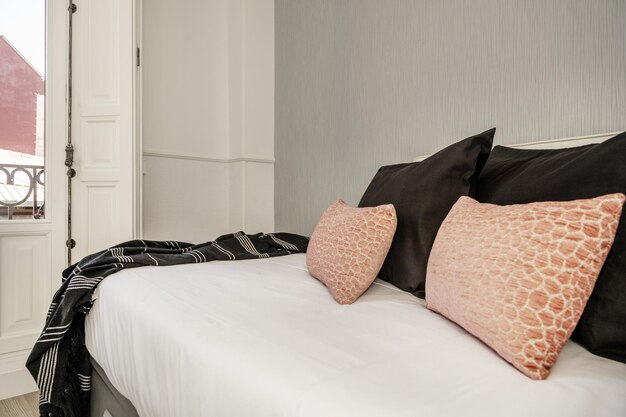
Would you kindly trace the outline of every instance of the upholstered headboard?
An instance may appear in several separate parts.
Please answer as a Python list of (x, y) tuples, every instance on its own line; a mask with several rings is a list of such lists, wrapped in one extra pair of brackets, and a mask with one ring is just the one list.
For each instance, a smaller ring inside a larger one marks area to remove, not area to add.
[[(585, 136), (556, 139), (524, 143), (525, 144), (509, 145), (504, 146), (515, 148), (536, 149), (559, 149), (580, 146), (596, 143), (600, 143), (622, 132), (614, 132), (612, 133), (597, 134)], [(414, 161), (422, 161), (431, 155), (423, 155), (415, 158)]]

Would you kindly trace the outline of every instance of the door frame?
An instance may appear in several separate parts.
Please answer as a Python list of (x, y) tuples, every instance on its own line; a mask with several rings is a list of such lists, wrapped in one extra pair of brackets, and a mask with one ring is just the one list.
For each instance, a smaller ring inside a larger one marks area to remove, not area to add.
[(134, 178), (133, 178), (135, 202), (134, 203), (134, 237), (137, 239), (143, 238), (143, 133), (143, 55), (143, 0), (133, 0), (134, 4), (134, 11), (133, 22), (134, 28), (133, 32), (134, 36), (133, 43), (136, 47), (136, 52), (134, 60), (135, 71), (133, 76), (134, 96), (133, 108), (134, 140)]

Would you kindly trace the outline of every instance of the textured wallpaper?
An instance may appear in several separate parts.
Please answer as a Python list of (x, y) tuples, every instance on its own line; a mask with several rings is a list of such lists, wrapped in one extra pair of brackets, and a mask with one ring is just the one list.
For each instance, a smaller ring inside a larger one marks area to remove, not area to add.
[(626, 130), (626, 0), (276, 0), (275, 193), (276, 229), (309, 234), (325, 208), (338, 197), (355, 205), (380, 165), (410, 161), (415, 156), (432, 153), (456, 141), (495, 126), (497, 143), (508, 144)]

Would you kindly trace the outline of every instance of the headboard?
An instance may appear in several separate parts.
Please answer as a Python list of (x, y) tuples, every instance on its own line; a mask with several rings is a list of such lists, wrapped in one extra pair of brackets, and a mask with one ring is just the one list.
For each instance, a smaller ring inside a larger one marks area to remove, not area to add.
[[(615, 132), (611, 133), (608, 133), (566, 138), (546, 140), (514, 145), (505, 145), (505, 146), (514, 148), (535, 149), (558, 149), (581, 146), (589, 144), (600, 143), (608, 139), (621, 133), (622, 132)], [(415, 158), (414, 161), (422, 161), (431, 155), (423, 155)]]

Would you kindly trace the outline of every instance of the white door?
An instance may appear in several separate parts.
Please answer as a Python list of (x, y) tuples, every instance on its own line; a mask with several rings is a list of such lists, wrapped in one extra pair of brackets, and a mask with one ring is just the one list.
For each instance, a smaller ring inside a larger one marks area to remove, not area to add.
[(75, 0), (77, 10), (73, 17), (73, 114), (72, 121), (76, 176), (73, 180), (72, 198), (73, 202), (72, 225), (76, 246), (71, 255), (74, 262), (86, 255), (135, 237), (136, 213), (136, 176), (135, 163), (137, 151), (134, 122), (136, 65), (135, 12), (135, 1), (123, 0)]
[[(0, 105), (16, 116), (2, 119), (0, 131), (0, 399), (36, 390), (34, 382), (23, 366), (34, 342), (41, 331), (50, 299), (60, 283), (60, 274), (65, 265), (65, 183), (64, 150), (66, 122), (66, 65), (67, 5), (62, 1), (49, 1), (47, 16), (45, 0), (33, 0), (16, 2), (0, 0), (0, 34), (5, 35), (5, 40), (0, 39), (0, 70), (13, 81), (13, 88), (0, 81), (0, 90), (15, 88), (13, 95), (0, 91)], [(30, 12), (41, 15), (31, 21)], [(38, 96), (37, 101), (28, 101), (34, 95)], [(29, 174), (38, 177), (31, 183)], [(37, 82), (37, 74), (44, 83)], [(38, 174), (44, 167), (46, 174)], [(13, 132), (14, 136), (9, 137), (8, 132)], [(47, 42), (44, 34), (47, 30)]]

